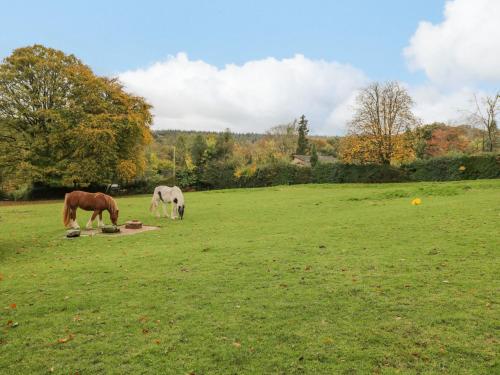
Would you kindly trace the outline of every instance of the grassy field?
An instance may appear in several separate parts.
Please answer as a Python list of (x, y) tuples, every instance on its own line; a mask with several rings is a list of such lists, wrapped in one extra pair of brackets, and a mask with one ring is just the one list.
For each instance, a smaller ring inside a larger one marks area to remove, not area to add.
[[(188, 193), (185, 220), (173, 222), (149, 216), (149, 196), (119, 198), (120, 222), (135, 218), (162, 228), (157, 231), (119, 237), (98, 236), (67, 240), (61, 222), (62, 202), (0, 207), (0, 374), (92, 374), (96, 373), (117, 374), (395, 374), (499, 374), (500, 180), (443, 183), (364, 185), (311, 185)], [(90, 214), (79, 211), (79, 224), (84, 225)], [(423, 199), (420, 207), (409, 204), (416, 197)]]

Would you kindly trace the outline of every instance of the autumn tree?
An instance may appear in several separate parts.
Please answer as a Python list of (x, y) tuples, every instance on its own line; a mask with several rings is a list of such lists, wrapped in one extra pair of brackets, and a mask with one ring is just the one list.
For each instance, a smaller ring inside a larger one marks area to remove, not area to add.
[(308, 122), (304, 115), (302, 115), (299, 120), (298, 125), (298, 136), (296, 154), (303, 155), (307, 154), (309, 150), (309, 146), (307, 136), (309, 131), (308, 128)]
[(363, 148), (373, 156), (370, 158), (381, 164), (390, 164), (394, 157), (396, 150), (396, 140), (407, 130), (412, 128), (416, 125), (417, 121), (411, 110), (413, 102), (407, 91), (396, 82), (389, 82), (384, 84), (374, 83), (370, 85), (361, 91), (357, 98), (357, 105), (354, 116), (349, 125), (349, 134), (354, 137), (358, 137), (362, 138)]
[(67, 55), (60, 51), (39, 45), (17, 49), (0, 64), (0, 147), (6, 151), (0, 161), (2, 172), (18, 176), (31, 183), (103, 182), (118, 179), (130, 180), (145, 169), (144, 146), (150, 141), (151, 107), (142, 98), (128, 94), (117, 80), (94, 75), (91, 69), (73, 55)]
[(286, 124), (278, 125), (271, 128), (267, 133), (267, 137), (272, 138), (274, 141), (280, 153), (289, 157), (295, 152), (297, 147), (298, 137), (297, 121), (295, 119), (293, 122)]
[(443, 156), (452, 153), (464, 153), (468, 148), (470, 142), (459, 128), (450, 126), (443, 126), (435, 129), (427, 143), (427, 152), (430, 157)]
[(483, 151), (492, 152), (496, 147), (498, 129), (497, 122), (497, 117), (500, 111), (500, 92), (493, 96), (487, 96), (478, 100), (477, 96), (474, 96), (475, 106), (476, 104), (476, 110), (471, 117), (472, 122), (481, 126), (485, 132), (485, 138), (483, 142)]

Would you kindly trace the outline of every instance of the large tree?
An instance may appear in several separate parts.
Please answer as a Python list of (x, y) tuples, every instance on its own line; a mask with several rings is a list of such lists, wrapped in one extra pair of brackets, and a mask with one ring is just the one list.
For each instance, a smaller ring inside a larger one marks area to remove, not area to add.
[(349, 131), (350, 135), (363, 138), (365, 146), (369, 148), (369, 153), (373, 155), (373, 159), (382, 164), (390, 164), (394, 157), (396, 150), (396, 140), (407, 130), (412, 128), (417, 124), (417, 120), (411, 110), (413, 102), (405, 88), (400, 86), (397, 82), (389, 82), (384, 84), (374, 83), (370, 85), (361, 91), (357, 98), (357, 105), (354, 116), (349, 126)]
[(55, 183), (79, 182), (84, 183), (106, 182), (118, 179), (127, 181), (139, 174), (145, 168), (144, 145), (150, 141), (151, 107), (142, 98), (128, 94), (117, 80), (94, 75), (91, 69), (73, 55), (67, 55), (60, 51), (39, 45), (17, 49), (0, 64), (0, 146), (7, 150), (0, 160), (2, 174), (16, 175), (28, 182)]

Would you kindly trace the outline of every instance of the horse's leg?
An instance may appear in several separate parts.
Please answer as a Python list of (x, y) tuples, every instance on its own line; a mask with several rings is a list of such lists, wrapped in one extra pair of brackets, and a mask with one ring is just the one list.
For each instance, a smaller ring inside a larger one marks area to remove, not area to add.
[(93, 213), (91, 217), (87, 223), (86, 225), (86, 229), (92, 229), (93, 227), (93, 222), (98, 214), (99, 212), (96, 208)]
[(98, 223), (98, 227), (100, 228), (104, 226), (104, 224), (102, 218), (102, 210), (100, 210), (98, 216), (99, 216)]
[(159, 218), (161, 217), (161, 214), (163, 202), (160, 202), (157, 200), (156, 199), (154, 209), (156, 217)]
[(164, 215), (164, 216), (168, 218), (168, 212), (167, 214), (168, 209), (167, 204), (166, 202), (162, 202), (162, 207)]
[(171, 215), (171, 219), (173, 220), (175, 219), (177, 215), (176, 214), (176, 206), (177, 208), (176, 204), (172, 203)]
[(153, 196), (150, 208), (152, 214), (159, 218), (160, 216), (160, 204), (156, 198), (156, 196)]
[(70, 220), (71, 218), (70, 224), (73, 229), (78, 229), (80, 228), (76, 220), (76, 212), (77, 208), (76, 207), (72, 207), (71, 209), (70, 207)]

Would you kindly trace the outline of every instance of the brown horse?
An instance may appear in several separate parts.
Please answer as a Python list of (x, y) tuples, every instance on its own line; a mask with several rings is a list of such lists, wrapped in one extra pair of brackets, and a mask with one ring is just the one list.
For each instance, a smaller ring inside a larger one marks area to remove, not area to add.
[(76, 221), (76, 213), (77, 207), (87, 211), (94, 211), (86, 226), (87, 229), (92, 228), (96, 216), (99, 215), (98, 226), (100, 227), (104, 225), (102, 219), (102, 211), (106, 210), (110, 213), (110, 218), (113, 224), (117, 226), (117, 222), (119, 211), (116, 203), (111, 196), (101, 193), (89, 193), (81, 191), (74, 191), (65, 195), (65, 198), (63, 212), (63, 220), (65, 227), (79, 228), (78, 224)]

